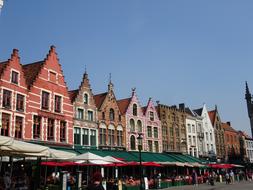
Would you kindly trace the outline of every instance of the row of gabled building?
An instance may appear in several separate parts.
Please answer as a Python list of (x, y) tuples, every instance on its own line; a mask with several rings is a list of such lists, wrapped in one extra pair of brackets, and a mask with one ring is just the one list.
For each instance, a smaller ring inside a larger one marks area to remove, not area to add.
[[(205, 104), (201, 109), (192, 110), (181, 103), (179, 107), (163, 105), (158, 102), (154, 103), (150, 98), (145, 106), (141, 105), (136, 93), (136, 89), (132, 89), (132, 95), (124, 99), (118, 100), (114, 93), (114, 87), (112, 81), (109, 82), (107, 91), (100, 94), (93, 94), (90, 84), (87, 72), (85, 71), (79, 88), (75, 90), (69, 91), (54, 47), (52, 46), (48, 54), (44, 60), (29, 64), (24, 65), (20, 63), (20, 59), (18, 54), (18, 50), (14, 50), (9, 60), (0, 63), (0, 113), (1, 136), (8, 136), (23, 140), (57, 146), (73, 146), (83, 148), (97, 148), (101, 149), (137, 151), (139, 143), (141, 143), (143, 151), (152, 152), (156, 152), (171, 151), (188, 153), (197, 157), (201, 157), (228, 160), (240, 154), (242, 145), (241, 140), (243, 135), (234, 130), (229, 122), (223, 123), (219, 115), (217, 107), (212, 111), (208, 111)], [(140, 135), (143, 139), (139, 142)]]

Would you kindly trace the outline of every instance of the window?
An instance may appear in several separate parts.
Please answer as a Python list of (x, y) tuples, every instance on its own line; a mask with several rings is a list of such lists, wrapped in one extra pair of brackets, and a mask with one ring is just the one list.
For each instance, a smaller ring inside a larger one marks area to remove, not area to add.
[(210, 141), (212, 141), (212, 133), (210, 133)]
[(170, 137), (173, 137), (174, 136), (174, 132), (173, 127), (170, 127)]
[(148, 140), (148, 148), (149, 152), (153, 152), (153, 148), (152, 141), (150, 140)]
[(123, 140), (123, 131), (119, 130), (117, 130), (117, 145), (119, 146), (123, 146), (123, 142), (122, 144)]
[(89, 121), (93, 121), (93, 111), (88, 110), (88, 119)]
[(3, 100), (2, 105), (5, 109), (6, 108), (10, 109), (11, 107), (11, 96), (12, 92), (8, 90), (3, 90)]
[(77, 117), (78, 119), (82, 119), (83, 121), (84, 113), (83, 109), (79, 108), (77, 110)]
[(9, 136), (10, 121), (10, 114), (2, 113), (2, 120), (1, 135), (4, 136)]
[(19, 74), (20, 73), (13, 71), (12, 70), (11, 78), (11, 82), (15, 84), (18, 84), (18, 80), (19, 76), (18, 78)]
[(23, 117), (16, 116), (15, 121), (15, 138), (17, 138), (21, 139), (22, 137), (23, 122)]
[(47, 139), (50, 140), (54, 140), (54, 119), (52, 119), (48, 118), (48, 122), (47, 133)]
[(168, 133), (167, 126), (162, 126), (162, 133), (163, 137), (165, 137), (166, 140)]
[(109, 129), (108, 132), (108, 136), (109, 144), (110, 146), (114, 146), (114, 130), (113, 129)]
[(189, 146), (190, 145), (192, 145), (191, 136), (189, 134), (188, 139)]
[(79, 128), (74, 127), (74, 144), (80, 145), (81, 143), (81, 129)]
[(190, 124), (186, 125), (188, 126), (188, 133), (191, 133), (191, 128)]
[(196, 126), (192, 125), (192, 133), (195, 133), (195, 127)]
[(179, 135), (179, 128), (177, 126), (175, 130), (176, 134), (176, 137), (179, 137), (180, 133)]
[(159, 152), (159, 145), (158, 141), (154, 141), (155, 148), (155, 152)]
[(147, 126), (148, 136), (148, 137), (152, 137), (152, 127), (151, 126)]
[(102, 119), (105, 120), (105, 114), (106, 113), (102, 112)]
[(16, 105), (16, 110), (18, 111), (22, 111), (23, 113), (24, 109), (24, 96), (19, 94), (17, 94)]
[(65, 142), (66, 140), (66, 122), (64, 121), (60, 121), (60, 142)]
[(90, 130), (90, 146), (96, 146), (96, 130)]
[(154, 138), (158, 138), (158, 128), (156, 127), (154, 127)]
[(135, 104), (133, 104), (133, 115), (136, 116), (137, 116), (137, 105)]
[(152, 121), (154, 121), (154, 112), (150, 111), (149, 114), (151, 122)]
[(42, 91), (42, 109), (44, 109), (48, 110), (49, 108), (49, 93), (44, 91)]
[(131, 148), (130, 146), (131, 150), (136, 150), (136, 146), (135, 137), (132, 135), (130, 139), (130, 144)]
[(39, 116), (34, 116), (33, 119), (33, 139), (39, 139), (40, 137), (40, 133), (41, 121), (41, 117)]
[(109, 115), (110, 121), (114, 121), (115, 117), (114, 116), (114, 110), (111, 108), (109, 112)]
[(82, 145), (89, 145), (89, 130), (87, 129), (82, 129)]
[(139, 119), (137, 122), (138, 132), (141, 133), (142, 131), (142, 123)]
[(119, 121), (121, 122), (122, 121), (121, 116), (119, 113)]
[(60, 96), (55, 95), (55, 112), (60, 113), (61, 113), (61, 105), (62, 97)]
[(99, 132), (100, 138), (100, 145), (106, 145), (106, 129), (102, 128), (99, 129), (100, 134)]
[(206, 139), (208, 142), (208, 132), (206, 132)]
[(84, 104), (88, 104), (88, 95), (89, 94), (85, 93), (83, 99), (84, 97)]
[(135, 131), (135, 123), (133, 119), (130, 119), (130, 131), (133, 132)]
[(57, 80), (56, 73), (51, 71), (49, 73), (49, 80), (54, 83), (56, 83), (56, 78)]
[(196, 146), (196, 138), (197, 137), (193, 136), (193, 145)]
[(168, 149), (168, 144), (167, 140), (163, 140), (163, 151), (167, 151)]

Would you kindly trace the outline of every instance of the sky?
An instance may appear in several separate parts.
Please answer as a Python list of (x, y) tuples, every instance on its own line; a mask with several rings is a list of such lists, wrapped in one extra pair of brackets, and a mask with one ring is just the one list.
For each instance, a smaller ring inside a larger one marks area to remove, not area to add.
[(0, 16), (0, 62), (9, 58), (13, 48), (19, 49), (22, 65), (44, 59), (51, 45), (55, 45), (69, 90), (76, 89), (80, 83), (86, 67), (94, 94), (106, 91), (110, 72), (117, 99), (129, 97), (131, 93), (131, 88), (136, 87), (136, 91), (142, 106), (146, 106), (149, 96), (155, 101), (159, 100), (161, 104), (173, 105), (183, 103), (192, 109), (201, 108), (204, 102), (211, 111), (217, 104), (219, 113), (223, 122), (230, 121), (233, 127), (238, 130), (244, 130), (250, 134), (250, 127), (245, 100), (245, 81), (248, 81), (249, 87), (253, 93), (253, 1), (215, 0), (210, 1), (196, 0), (126, 0), (77, 0), (73, 1), (65, 0), (6, 0)]

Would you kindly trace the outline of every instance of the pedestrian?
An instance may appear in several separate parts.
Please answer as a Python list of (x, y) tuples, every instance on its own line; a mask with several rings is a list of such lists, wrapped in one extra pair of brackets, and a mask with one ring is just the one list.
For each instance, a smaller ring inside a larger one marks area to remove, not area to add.
[(192, 183), (193, 185), (197, 185), (198, 183), (197, 174), (195, 170), (193, 170), (192, 175)]
[(234, 181), (234, 174), (233, 170), (231, 170), (229, 175), (230, 177), (230, 181), (233, 185)]
[(92, 182), (88, 185), (87, 190), (104, 190), (104, 186), (103, 188), (101, 181), (102, 183), (102, 177), (101, 173), (97, 172), (95, 172), (92, 178)]
[(225, 175), (226, 183), (227, 184), (229, 184), (230, 180), (230, 176), (228, 172), (227, 171)]

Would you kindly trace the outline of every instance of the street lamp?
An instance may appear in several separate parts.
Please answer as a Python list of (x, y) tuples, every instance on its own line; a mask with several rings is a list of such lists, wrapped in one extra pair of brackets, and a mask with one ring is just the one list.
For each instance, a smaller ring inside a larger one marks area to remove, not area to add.
[(138, 142), (139, 157), (140, 163), (140, 190), (144, 189), (142, 187), (143, 172), (142, 171), (142, 159), (141, 155), (142, 145), (142, 140), (143, 138), (142, 133), (139, 133), (137, 138)]

